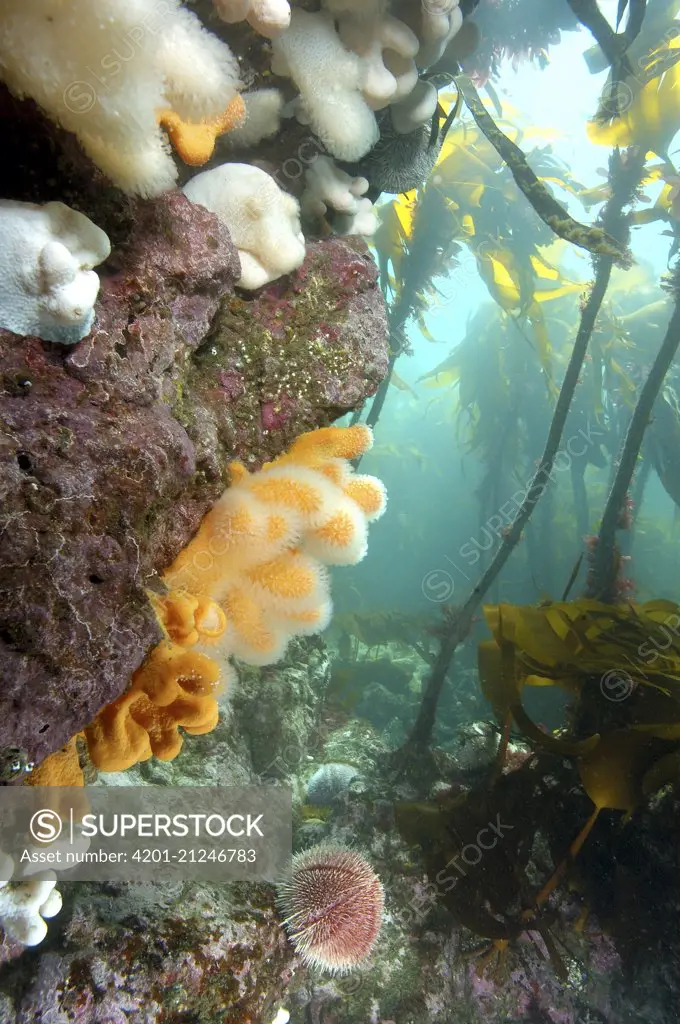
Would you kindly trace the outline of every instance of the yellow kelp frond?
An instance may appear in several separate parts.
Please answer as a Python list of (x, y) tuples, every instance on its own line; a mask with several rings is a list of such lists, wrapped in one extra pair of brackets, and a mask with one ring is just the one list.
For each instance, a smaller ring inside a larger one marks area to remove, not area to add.
[(604, 124), (594, 119), (587, 124), (587, 133), (592, 142), (610, 147), (617, 146), (623, 148), (634, 145), (664, 157), (673, 138), (680, 127), (680, 38), (676, 35), (661, 46), (649, 53), (643, 65), (643, 74), (654, 76), (639, 85), (634, 82), (627, 82), (627, 86), (635, 88), (632, 101), (621, 115)]

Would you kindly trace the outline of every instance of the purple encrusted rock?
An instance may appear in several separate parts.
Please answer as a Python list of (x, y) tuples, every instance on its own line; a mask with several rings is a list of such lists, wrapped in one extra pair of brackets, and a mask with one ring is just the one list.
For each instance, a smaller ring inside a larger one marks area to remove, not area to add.
[(255, 293), (233, 293), (241, 268), (227, 231), (212, 214), (177, 192), (136, 204), (127, 235), (119, 239), (108, 262), (98, 269), (102, 286), (91, 333), (70, 349), (0, 330), (0, 747), (21, 746), (35, 762), (59, 748), (122, 691), (160, 633), (144, 592), (193, 535), (203, 515), (228, 484), (228, 461), (240, 457), (251, 469), (281, 453), (299, 433), (330, 423), (374, 393), (387, 369), (387, 324), (371, 256), (337, 239), (313, 244), (300, 271)]

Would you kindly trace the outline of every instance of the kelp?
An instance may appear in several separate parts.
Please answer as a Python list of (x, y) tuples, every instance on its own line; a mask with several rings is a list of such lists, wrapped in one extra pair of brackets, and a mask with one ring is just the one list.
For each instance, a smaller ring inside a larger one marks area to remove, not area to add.
[(656, 36), (648, 50), (637, 59), (638, 76), (627, 78), (626, 85), (629, 100), (624, 109), (612, 108), (612, 82), (606, 85), (598, 114), (587, 124), (588, 137), (595, 143), (608, 146), (638, 146), (668, 160), (668, 148), (680, 125), (680, 107), (678, 103), (678, 92), (680, 88), (680, 40), (677, 33), (678, 23), (672, 18), (678, 4), (667, 6), (668, 17), (666, 25), (659, 24)]
[[(420, 190), (401, 196), (379, 208), (379, 227), (373, 239), (383, 292), (390, 299), (391, 373), (397, 356), (408, 347), (403, 327), (412, 316), (424, 337), (430, 337), (424, 317), (427, 309), (449, 301), (436, 284), (459, 265), (464, 247), (469, 249), (494, 300), (505, 310), (529, 323), (546, 372), (549, 372), (549, 344), (541, 303), (579, 287), (563, 278), (542, 254), (539, 247), (550, 244), (553, 237), (518, 194), (510, 172), (481, 131), (471, 123), (461, 121), (447, 133), (434, 169)], [(540, 179), (577, 194), (583, 188), (545, 146), (532, 149), (532, 159)], [(368, 422), (374, 426), (384, 401), (386, 385), (375, 398)], [(521, 141), (523, 133), (509, 122), (503, 122), (509, 135)], [(451, 97), (442, 97), (442, 108), (450, 110), (454, 101)], [(532, 129), (532, 136), (543, 140), (548, 133)]]
[(680, 508), (680, 407), (675, 390), (669, 386), (665, 388), (656, 400), (645, 437), (644, 448), (666, 492), (678, 508)]
[[(594, 327), (608, 288), (615, 259), (610, 255), (597, 257), (595, 283), (582, 304), (579, 327), (560, 391), (541, 459), (535, 474), (513, 521), (503, 533), (500, 544), (484, 573), (448, 626), (441, 639), (440, 648), (424, 686), (421, 704), (416, 721), (405, 745), (394, 757), (395, 764), (403, 770), (413, 756), (422, 756), (430, 743), (440, 696), (455, 651), (468, 634), (474, 614), (488, 589), (497, 578), (521, 537), (523, 529), (546, 488), (552, 471), (579, 380)], [(615, 150), (610, 159), (610, 177), (613, 194), (602, 212), (600, 220), (608, 233), (620, 240), (621, 245), (627, 246), (628, 230), (624, 212), (636, 197), (644, 161), (644, 154), (622, 154)]]
[(632, 258), (626, 247), (600, 227), (581, 224), (574, 220), (547, 189), (530, 166), (522, 150), (506, 135), (502, 132), (482, 103), (471, 81), (462, 75), (457, 83), (462, 92), (466, 104), (478, 126), (497, 151), (509, 169), (517, 185), (540, 218), (555, 234), (577, 246), (586, 249), (594, 255), (609, 256), (622, 266), (631, 266)]
[(433, 901), (447, 909), (457, 923), (487, 942), (472, 950), (480, 974), (496, 960), (494, 973), (499, 975), (511, 943), (523, 934), (536, 944), (542, 957), (546, 948), (558, 977), (566, 978), (566, 970), (551, 933), (557, 914), (539, 903), (531, 861), (537, 835), (542, 834), (556, 861), (563, 857), (563, 813), (571, 817), (573, 808), (560, 806), (564, 795), (555, 790), (554, 779), (564, 774), (561, 758), (543, 755), (528, 760), (518, 769), (462, 794), (441, 797), (440, 801), (402, 802), (395, 806), (396, 825), (405, 842), (421, 849)]
[(670, 276), (666, 286), (672, 297), (673, 303), (672, 312), (665, 336), (644, 383), (630, 421), (619, 460), (618, 468), (607, 499), (597, 540), (589, 584), (589, 595), (606, 599), (614, 590), (617, 565), (617, 556), (615, 540), (625, 502), (637, 463), (645, 432), (655, 403), (667, 374), (680, 345), (680, 264)]
[[(632, 603), (616, 605), (581, 598), (570, 602), (550, 602), (540, 606), (484, 605), (484, 615), (494, 639), (481, 643), (479, 650), (479, 668), (482, 690), (501, 720), (515, 707), (524, 686), (558, 686), (579, 698), (591, 677), (606, 685), (617, 669), (623, 680), (634, 679), (636, 688), (648, 687), (641, 695), (640, 709), (634, 699), (625, 709), (634, 713), (634, 724), (642, 724), (642, 706), (645, 717), (662, 707), (680, 720), (680, 606), (664, 599), (637, 605)], [(554, 739), (539, 731), (536, 742), (554, 746)], [(624, 694), (627, 702), (635, 696), (632, 692)]]
[[(668, 601), (613, 605), (582, 598), (571, 602), (551, 602), (538, 607), (509, 605), (487, 606), (483, 610), (493, 638), (478, 645), (478, 667), (483, 691), (507, 734), (511, 720), (536, 749), (575, 758), (581, 783), (594, 807), (550, 878), (536, 896), (536, 907), (543, 905), (566, 872), (604, 809), (632, 815), (648, 795), (669, 782), (680, 782), (680, 606)], [(557, 686), (572, 695), (571, 721), (554, 735), (534, 725), (522, 705), (522, 692), (526, 686)]]

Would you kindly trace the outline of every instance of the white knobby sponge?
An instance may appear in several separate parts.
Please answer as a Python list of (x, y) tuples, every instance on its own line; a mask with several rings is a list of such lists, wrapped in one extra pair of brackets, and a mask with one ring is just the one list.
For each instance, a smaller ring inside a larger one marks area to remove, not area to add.
[(239, 254), (242, 274), (238, 284), (242, 288), (254, 290), (301, 266), (305, 256), (305, 243), (300, 227), (299, 204), (295, 198), (282, 190), (273, 178), (261, 169), (247, 164), (227, 163), (196, 175), (184, 187), (183, 191), (188, 198), (212, 211), (226, 224)]
[(306, 185), (301, 198), (301, 206), (304, 214), (310, 217), (317, 218), (325, 215), (328, 207), (340, 213), (355, 213), (357, 209), (357, 199), (368, 190), (369, 184), (368, 180), (362, 177), (352, 177), (337, 166), (332, 158), (318, 154), (305, 173)]
[(296, 8), (292, 13), (290, 28), (272, 41), (273, 55), (272, 69), (275, 74), (293, 78), (300, 93), (301, 121), (309, 124), (331, 154), (340, 159), (353, 162), (365, 155), (379, 140), (379, 131), (375, 116), (362, 95), (365, 65), (357, 55), (345, 48), (335, 29), (333, 18), (324, 12), (310, 13)]
[(272, 88), (263, 88), (242, 94), (246, 112), (244, 122), (221, 137), (217, 144), (219, 149), (250, 149), (264, 139), (275, 135), (280, 131), (283, 106), (283, 97), (279, 89)]
[(421, 33), (421, 44), (417, 57), (417, 63), (420, 68), (428, 68), (437, 62), (442, 56), (450, 42), (461, 29), (463, 22), (463, 16), (459, 6), (459, 0), (428, 0), (422, 6)]
[(339, 34), (343, 43), (361, 58), (363, 67), (361, 90), (366, 101), (373, 110), (378, 110), (408, 94), (412, 90), (418, 79), (418, 71), (414, 59), (420, 47), (420, 41), (407, 25), (391, 15), (384, 15), (368, 19), (350, 16), (339, 18)]
[(239, 87), (238, 65), (227, 45), (203, 28), (197, 17), (178, 0), (58, 0), (4, 0), (0, 5), (0, 77), (18, 97), (32, 97), (54, 121), (75, 134), (92, 161), (121, 189), (147, 197), (157, 195), (175, 185), (177, 173), (165, 136), (157, 121), (159, 111), (170, 108), (184, 121), (195, 122), (218, 117), (234, 98)]
[(84, 215), (59, 202), (40, 205), (0, 199), (0, 326), (22, 336), (35, 335), (46, 341), (72, 345), (87, 335), (94, 319), (94, 305), (99, 289), (99, 278), (92, 268), (107, 258), (111, 250), (108, 236)]
[(260, 34), (269, 38), (273, 38), (289, 27), (291, 15), (288, 0), (214, 0), (214, 6), (221, 18), (228, 23), (233, 23), (245, 20)]
[(61, 908), (62, 902), (60, 893), (56, 889), (56, 875), (51, 872), (44, 872), (30, 880), (6, 881), (0, 880), (0, 925), (9, 937), (27, 946), (38, 945), (47, 935), (47, 926), (44, 919), (54, 917)]

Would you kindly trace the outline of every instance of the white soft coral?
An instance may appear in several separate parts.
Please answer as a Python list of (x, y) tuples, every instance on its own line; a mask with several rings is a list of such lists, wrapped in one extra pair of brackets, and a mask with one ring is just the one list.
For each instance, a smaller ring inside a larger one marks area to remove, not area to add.
[(107, 258), (110, 248), (108, 236), (84, 215), (59, 202), (53, 202), (43, 205), (2, 200), (0, 204), (0, 326), (20, 335), (36, 335), (44, 340), (69, 344), (77, 342), (89, 332), (94, 316), (93, 306), (99, 289), (99, 278), (92, 268)]
[(106, 0), (4, 0), (0, 6), (0, 77), (16, 95), (33, 98), (53, 120), (76, 135), (87, 154), (116, 185), (129, 192), (151, 197), (175, 185), (176, 169), (157, 119), (160, 110), (171, 108), (185, 121), (194, 122), (218, 117), (235, 97), (238, 86), (238, 66), (228, 47), (202, 27), (197, 17), (177, 0)]
[(417, 59), (418, 67), (427, 68), (436, 63), (442, 56), (451, 41), (460, 30), (463, 22), (463, 16), (459, 6), (459, 0), (427, 0), (423, 3), (421, 25), (421, 44)]
[(377, 227), (377, 219), (373, 205), (363, 194), (369, 189), (369, 181), (362, 177), (352, 177), (337, 166), (331, 158), (319, 154), (305, 173), (306, 185), (301, 201), (302, 212), (311, 220), (322, 218), (331, 210), (335, 215), (332, 226), (335, 233), (345, 235), (355, 234), (373, 235)]
[(408, 95), (419, 79), (415, 60), (420, 44), (418, 37), (401, 21), (389, 15), (383, 15), (368, 19), (349, 15), (339, 18), (339, 34), (343, 43), (361, 58), (363, 66), (361, 89), (365, 100), (372, 109), (377, 110)]
[(254, 290), (299, 267), (305, 257), (305, 245), (300, 226), (299, 205), (294, 197), (280, 189), (273, 177), (257, 167), (246, 164), (228, 163), (198, 174), (185, 185), (183, 191), (191, 201), (200, 204), (213, 212), (226, 224), (239, 254), (242, 274), (238, 284), (242, 288)]
[(61, 895), (56, 888), (56, 875), (53, 871), (30, 872), (34, 877), (29, 880), (23, 872), (15, 870), (15, 865), (12, 857), (0, 849), (0, 926), (8, 937), (27, 946), (37, 945), (45, 938), (47, 931), (45, 920), (55, 916), (62, 907)]
[(289, 26), (291, 14), (288, 0), (214, 0), (214, 6), (221, 18), (228, 23), (233, 23), (245, 20), (261, 35), (272, 38), (284, 31)]
[(379, 134), (376, 118), (362, 94), (366, 66), (356, 54), (345, 48), (335, 29), (334, 21), (329, 14), (308, 12), (295, 9), (292, 15), (290, 28), (272, 42), (274, 57), (272, 68), (275, 74), (292, 77), (300, 93), (300, 112), (297, 117), (309, 124), (330, 153), (339, 159), (353, 161), (360, 159), (378, 142)]

